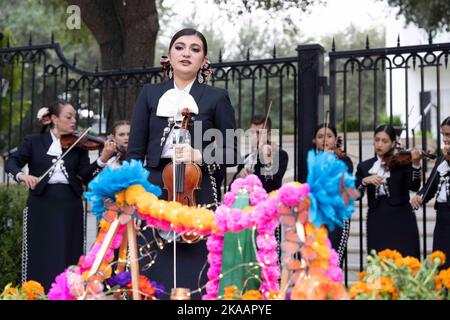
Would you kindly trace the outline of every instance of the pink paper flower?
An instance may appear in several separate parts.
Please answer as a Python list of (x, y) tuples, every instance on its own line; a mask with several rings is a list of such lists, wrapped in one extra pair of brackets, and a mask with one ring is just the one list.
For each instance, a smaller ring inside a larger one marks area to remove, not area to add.
[(60, 274), (55, 278), (55, 282), (52, 284), (48, 294), (48, 299), (51, 300), (75, 300), (75, 298), (70, 294), (70, 290), (67, 283), (67, 279), (66, 275), (67, 269), (62, 273)]

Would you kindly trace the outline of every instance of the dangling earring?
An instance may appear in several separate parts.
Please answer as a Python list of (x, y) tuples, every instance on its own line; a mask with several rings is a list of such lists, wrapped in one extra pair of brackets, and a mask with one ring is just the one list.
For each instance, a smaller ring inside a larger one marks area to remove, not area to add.
[(204, 82), (204, 78), (201, 72), (201, 71), (198, 72), (198, 76), (197, 79), (198, 77), (198, 82), (201, 84), (205, 83)]
[(171, 65), (169, 67), (168, 78), (171, 79), (173, 78), (173, 69)]

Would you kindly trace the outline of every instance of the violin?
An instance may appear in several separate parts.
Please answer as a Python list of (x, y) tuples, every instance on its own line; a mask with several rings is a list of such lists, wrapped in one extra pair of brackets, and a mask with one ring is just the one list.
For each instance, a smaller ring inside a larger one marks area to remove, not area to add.
[(342, 160), (346, 157), (346, 153), (342, 148), (343, 140), (341, 136), (338, 136), (336, 142), (336, 143), (333, 149), (332, 149), (334, 153), (337, 157), (338, 159)]
[[(107, 140), (106, 138), (89, 135), (86, 134), (76, 145), (76, 147), (81, 148), (85, 150), (98, 150), (102, 148)], [(70, 148), (79, 138), (81, 134), (77, 132), (75, 133), (65, 135), (61, 135), (60, 142), (63, 149)]]
[[(94, 136), (86, 134), (76, 145), (75, 147), (90, 151), (94, 150), (98, 150), (102, 149), (107, 141), (112, 140), (110, 136), (106, 138), (101, 136)], [(70, 148), (77, 140), (81, 134), (77, 132), (65, 135), (62, 135), (60, 139), (61, 147), (64, 149)], [(126, 152), (125, 148), (117, 146), (117, 156), (120, 161), (126, 160)]]
[[(400, 165), (407, 165), (412, 164), (411, 150), (408, 150), (399, 146), (395, 147), (383, 157), (386, 164), (387, 168), (392, 169)], [(436, 154), (432, 153), (429, 151), (420, 150), (422, 159), (424, 157), (433, 160), (437, 158)]]
[[(194, 163), (177, 163), (169, 162), (164, 168), (162, 174), (163, 184), (163, 188), (167, 190), (168, 194), (168, 198), (179, 203), (190, 206), (197, 206), (196, 197), (196, 190), (200, 189), (202, 174), (200, 167)], [(189, 109), (185, 108), (182, 112), (183, 118), (179, 132), (178, 141), (175, 143), (186, 143), (190, 144), (190, 135), (188, 129), (188, 125), (190, 121), (190, 116)], [(182, 236), (185, 241), (190, 242), (198, 239), (198, 237), (187, 233)]]

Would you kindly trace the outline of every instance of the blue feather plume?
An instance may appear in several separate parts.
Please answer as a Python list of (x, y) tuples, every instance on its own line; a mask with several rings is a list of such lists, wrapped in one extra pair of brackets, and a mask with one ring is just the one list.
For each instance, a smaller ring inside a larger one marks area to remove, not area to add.
[(141, 161), (132, 160), (130, 161), (124, 161), (121, 167), (117, 168), (106, 167), (88, 184), (89, 192), (84, 192), (84, 195), (88, 201), (92, 203), (92, 213), (96, 215), (97, 220), (101, 219), (102, 215), (105, 210), (104, 203), (104, 198), (110, 198), (115, 200), (115, 194), (126, 189), (132, 185), (142, 185), (146, 191), (151, 193), (157, 196), (161, 196), (161, 187), (151, 184), (148, 180), (150, 173), (143, 166)]
[(328, 152), (319, 152), (317, 155), (312, 149), (308, 154), (307, 161), (308, 171), (307, 182), (310, 188), (309, 198), (310, 200), (310, 211), (309, 220), (317, 227), (323, 224), (327, 226), (330, 231), (333, 231), (336, 225), (342, 227), (344, 220), (349, 220), (354, 210), (354, 199), (350, 198), (347, 206), (340, 192), (340, 183), (343, 174), (344, 176), (344, 188), (355, 188), (355, 177), (348, 173), (346, 165), (342, 160), (337, 159), (335, 155)]

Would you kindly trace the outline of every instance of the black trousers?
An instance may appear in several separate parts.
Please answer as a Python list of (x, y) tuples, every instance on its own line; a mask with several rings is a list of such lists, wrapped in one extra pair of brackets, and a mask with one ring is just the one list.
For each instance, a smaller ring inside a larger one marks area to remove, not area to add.
[(50, 184), (45, 187), (45, 191), (39, 196), (30, 194), (24, 214), (24, 228), (22, 272), (24, 279), (37, 281), (41, 283), (47, 292), (58, 274), (62, 272), (71, 265), (76, 265), (83, 252), (83, 207), (81, 198), (74, 193), (68, 184)]
[(433, 235), (433, 243), (432, 250), (434, 251), (439, 250), (445, 253), (446, 257), (446, 263), (439, 268), (445, 269), (450, 267), (450, 207), (446, 204), (437, 203), (436, 206), (437, 211), (436, 221), (435, 227)]
[[(160, 297), (163, 299), (169, 299), (170, 291), (174, 286), (174, 256), (173, 243), (169, 243), (165, 240), (159, 237), (159, 232), (151, 228), (147, 228), (143, 233), (145, 240), (142, 238), (138, 239), (139, 247), (149, 242), (151, 246), (152, 257), (155, 257), (154, 264), (148, 269), (149, 258), (144, 258), (140, 260), (140, 265), (141, 273), (147, 276), (149, 279), (165, 286), (165, 290), (167, 294)], [(208, 268), (207, 257), (208, 251), (206, 247), (206, 240), (202, 240), (196, 243), (190, 244), (177, 242), (176, 249), (176, 259), (177, 287), (183, 287), (188, 288), (192, 291), (206, 285)], [(215, 202), (211, 179), (206, 169), (202, 167), (202, 178), (201, 187), (196, 194), (197, 204), (211, 204)], [(160, 164), (155, 168), (147, 168), (150, 172), (149, 181), (153, 184), (162, 187), (163, 183), (162, 178), (162, 172), (166, 164), (171, 161), (168, 159), (161, 159)], [(201, 295), (205, 294), (204, 287), (201, 293), (192, 294), (191, 299), (201, 299)], [(161, 250), (156, 244), (155, 240), (163, 241), (164, 246)], [(167, 191), (163, 189), (161, 199), (168, 200)], [(220, 191), (217, 190), (218, 202), (221, 198)], [(216, 180), (219, 185), (220, 176)]]

